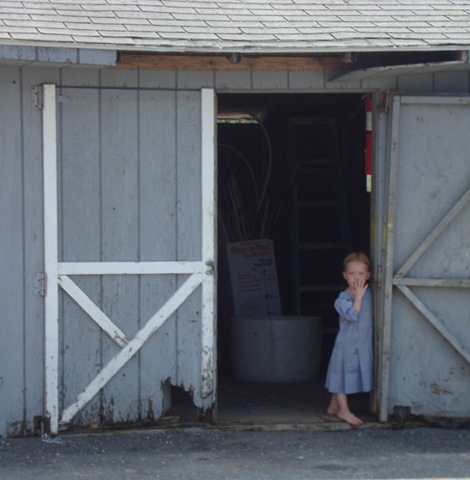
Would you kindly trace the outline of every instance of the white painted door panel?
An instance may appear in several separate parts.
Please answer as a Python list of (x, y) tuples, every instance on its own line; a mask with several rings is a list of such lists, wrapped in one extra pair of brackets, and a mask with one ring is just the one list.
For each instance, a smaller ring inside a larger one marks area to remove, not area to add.
[(60, 149), (57, 155), (51, 147), (44, 152), (45, 197), (46, 273), (48, 281), (46, 297), (46, 412), (51, 418), (51, 432), (56, 433), (59, 425), (107, 423), (132, 423), (138, 420), (155, 420), (163, 413), (170, 383), (181, 386), (192, 392), (195, 406), (211, 409), (215, 399), (214, 334), (214, 210), (215, 201), (214, 184), (214, 95), (212, 91), (188, 92), (122, 90), (64, 89), (59, 116), (55, 115), (54, 86), (44, 86), (45, 104), (43, 115), (45, 145), (53, 145), (58, 131)]

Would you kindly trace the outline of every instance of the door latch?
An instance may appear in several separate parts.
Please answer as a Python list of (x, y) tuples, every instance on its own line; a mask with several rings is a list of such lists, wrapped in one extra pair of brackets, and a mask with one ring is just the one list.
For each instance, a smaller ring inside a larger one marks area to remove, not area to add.
[(208, 261), (206, 261), (205, 264), (208, 268), (205, 272), (207, 275), (214, 275), (215, 267), (214, 261), (210, 260)]

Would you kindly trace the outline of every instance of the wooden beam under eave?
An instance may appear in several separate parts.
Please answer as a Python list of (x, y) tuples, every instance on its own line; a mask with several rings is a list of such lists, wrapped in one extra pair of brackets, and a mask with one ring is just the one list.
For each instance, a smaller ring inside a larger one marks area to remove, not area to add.
[(239, 63), (233, 63), (229, 60), (230, 55), (174, 55), (152, 54), (121, 53), (116, 68), (135, 68), (161, 70), (209, 70), (242, 71), (250, 70), (263, 71), (287, 70), (294, 71), (320, 71), (344, 68), (344, 64), (339, 57), (313, 56), (241, 56)]

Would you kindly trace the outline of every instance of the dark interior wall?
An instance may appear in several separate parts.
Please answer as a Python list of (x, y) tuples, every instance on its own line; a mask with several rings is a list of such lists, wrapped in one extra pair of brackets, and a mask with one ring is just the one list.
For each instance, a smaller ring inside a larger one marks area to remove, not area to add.
[[(283, 314), (314, 314), (322, 316), (326, 357), (329, 357), (329, 343), (337, 326), (337, 319), (331, 303), (338, 292), (322, 292), (306, 301), (299, 313), (293, 280), (295, 233), (292, 226), (295, 213), (292, 201), (293, 189), (299, 177), (293, 182), (297, 162), (292, 152), (291, 122), (293, 118), (328, 118), (334, 121), (334, 136), (318, 130), (298, 129), (295, 139), (298, 153), (304, 144), (308, 150), (336, 149), (343, 179), (343, 192), (346, 198), (351, 244), (349, 249), (369, 252), (370, 224), (370, 195), (366, 191), (364, 166), (365, 130), (365, 98), (359, 94), (287, 94), (279, 95), (257, 94), (252, 95), (226, 94), (218, 97), (219, 112), (230, 110), (249, 111), (260, 116), (262, 124), (219, 123), (217, 133), (218, 138), (219, 268), (219, 326), (219, 370), (229, 369), (231, 298), (225, 255), (225, 242), (257, 238), (271, 238), (274, 244)], [(342, 285), (341, 266), (345, 250), (338, 249), (318, 256), (305, 257), (312, 272), (318, 272), (319, 282)], [(328, 240), (334, 237), (338, 222), (337, 216), (324, 212), (320, 214), (307, 213), (302, 222), (302, 229), (315, 229)], [(301, 175), (299, 180), (304, 182), (306, 191), (326, 188), (323, 178)]]

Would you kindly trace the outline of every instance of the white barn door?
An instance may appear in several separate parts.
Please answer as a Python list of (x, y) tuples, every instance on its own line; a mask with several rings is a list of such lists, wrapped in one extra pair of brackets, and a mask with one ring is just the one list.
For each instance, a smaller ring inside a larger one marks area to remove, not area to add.
[(405, 407), (413, 414), (437, 417), (470, 417), (470, 404), (467, 399), (470, 385), (470, 152), (468, 139), (470, 131), (470, 98), (407, 97), (396, 96), (392, 106), (389, 193), (386, 245), (383, 323), (379, 325), (380, 418), (384, 421), (396, 406)]
[(51, 433), (56, 434), (61, 425), (106, 423), (121, 424), (158, 419), (169, 405), (169, 385), (178, 385), (190, 392), (197, 407), (211, 409), (215, 401), (215, 343), (214, 339), (215, 265), (215, 104), (213, 91), (191, 92), (167, 92), (125, 89), (61, 89), (60, 115), (56, 110), (56, 87), (46, 84), (43, 88), (44, 197), (45, 207), (45, 270), (47, 282), (45, 297), (45, 415), (49, 417)]

